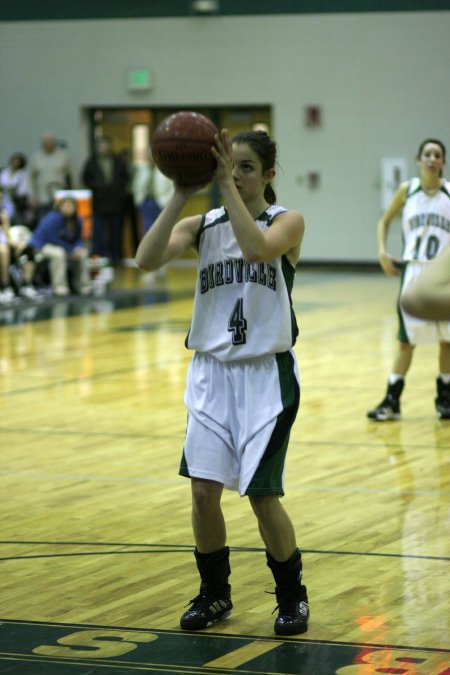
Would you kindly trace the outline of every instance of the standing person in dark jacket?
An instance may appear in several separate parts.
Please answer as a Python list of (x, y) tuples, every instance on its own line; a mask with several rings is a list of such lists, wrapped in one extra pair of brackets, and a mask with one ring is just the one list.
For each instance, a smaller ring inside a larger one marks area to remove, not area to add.
[(127, 168), (122, 159), (113, 153), (111, 139), (107, 137), (101, 137), (96, 142), (96, 152), (85, 164), (82, 170), (81, 178), (86, 187), (92, 191), (93, 197), (93, 231), (92, 254), (109, 257), (114, 265), (119, 264), (122, 258), (122, 227), (124, 206), (129, 177)]

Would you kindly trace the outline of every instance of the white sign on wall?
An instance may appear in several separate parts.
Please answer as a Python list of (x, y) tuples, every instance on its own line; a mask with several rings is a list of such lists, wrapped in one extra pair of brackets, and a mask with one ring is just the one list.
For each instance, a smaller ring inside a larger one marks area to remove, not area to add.
[(382, 158), (381, 163), (381, 207), (383, 211), (387, 208), (395, 192), (402, 182), (406, 181), (408, 177), (407, 173), (408, 169), (406, 159), (402, 158)]

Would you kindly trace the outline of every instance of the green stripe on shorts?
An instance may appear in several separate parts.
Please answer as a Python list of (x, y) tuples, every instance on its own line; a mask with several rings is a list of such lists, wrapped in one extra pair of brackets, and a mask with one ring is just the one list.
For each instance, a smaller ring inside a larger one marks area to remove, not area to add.
[(294, 368), (294, 360), (290, 351), (276, 355), (279, 375), (283, 410), (278, 416), (276, 424), (264, 454), (256, 471), (247, 489), (245, 494), (254, 496), (269, 495), (284, 495), (282, 480), (286, 454), (288, 446), (291, 429), (296, 418), (300, 399), (300, 391)]

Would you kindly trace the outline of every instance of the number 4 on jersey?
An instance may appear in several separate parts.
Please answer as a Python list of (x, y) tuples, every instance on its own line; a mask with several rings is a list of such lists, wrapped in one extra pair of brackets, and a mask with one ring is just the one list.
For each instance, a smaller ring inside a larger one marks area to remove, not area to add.
[(243, 312), (243, 298), (239, 298), (235, 304), (228, 323), (228, 331), (232, 333), (232, 341), (233, 345), (241, 345), (246, 343), (247, 320), (245, 318)]

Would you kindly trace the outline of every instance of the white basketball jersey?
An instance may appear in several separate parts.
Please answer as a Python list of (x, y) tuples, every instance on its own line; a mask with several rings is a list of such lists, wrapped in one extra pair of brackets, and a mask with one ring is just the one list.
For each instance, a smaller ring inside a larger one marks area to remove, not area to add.
[[(291, 302), (291, 293), (296, 269), (285, 255), (265, 263), (247, 263), (236, 240), (227, 212), (223, 206), (207, 213), (203, 218), (198, 237), (199, 261), (198, 275), (191, 326), (186, 341), (186, 346), (190, 349), (208, 353), (222, 361), (231, 361), (284, 352), (290, 349), (295, 342), (298, 332), (297, 325)], [(287, 210), (282, 207), (272, 204), (254, 221), (261, 230), (267, 229), (277, 215)]]
[(450, 182), (443, 180), (440, 188), (433, 194), (428, 194), (422, 190), (419, 178), (413, 178), (410, 182), (408, 193), (403, 212), (402, 226), (404, 241), (403, 259), (408, 260), (429, 261), (438, 255), (443, 248), (450, 245)]

